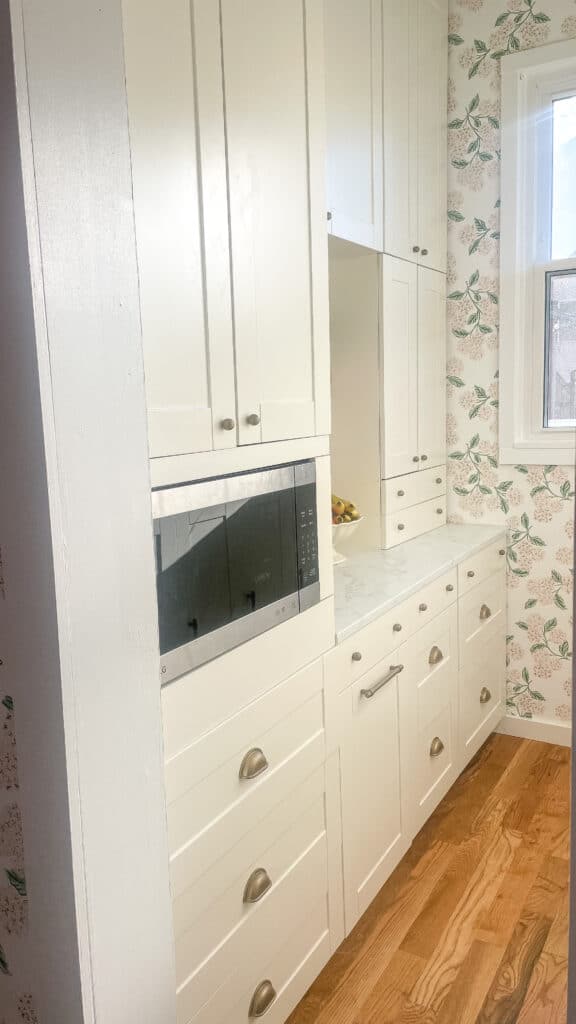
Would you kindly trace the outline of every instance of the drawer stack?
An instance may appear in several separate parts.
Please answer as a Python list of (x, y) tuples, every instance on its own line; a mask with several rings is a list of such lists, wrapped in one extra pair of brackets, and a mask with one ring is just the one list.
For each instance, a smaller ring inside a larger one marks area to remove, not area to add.
[(382, 525), (382, 547), (390, 548), (436, 528), (446, 524), (446, 472), (445, 465), (382, 481), (381, 490)]
[(322, 662), (318, 660), (183, 749), (173, 750), (169, 733), (165, 738), (167, 760), (165, 767), (177, 980), (177, 1024), (242, 1024), (265, 1014), (267, 1021), (283, 1022), (330, 954), (328, 903), (328, 863), (325, 788), (325, 753)]

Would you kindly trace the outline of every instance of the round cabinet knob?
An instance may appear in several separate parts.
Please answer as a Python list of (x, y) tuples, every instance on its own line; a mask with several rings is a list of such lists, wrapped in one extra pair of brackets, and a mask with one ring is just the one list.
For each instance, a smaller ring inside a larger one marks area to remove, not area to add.
[(440, 515), (443, 514), (443, 509), (441, 508), (437, 508), (436, 511), (436, 513)]
[(421, 456), (421, 461), (426, 461), (428, 460), (428, 456), (424, 454), (424, 455)]
[(452, 584), (448, 584), (447, 586), (446, 584), (446, 591), (448, 592), (452, 592), (454, 591), (454, 587)]
[(424, 256), (428, 255), (428, 249), (424, 248), (421, 251), (422, 255)]
[(413, 252), (416, 253), (420, 252), (420, 247), (418, 246), (413, 246), (412, 249)]
[(402, 630), (402, 625), (398, 623), (397, 623), (393, 625), (393, 630), (394, 632), (398, 632)]
[(441, 477), (437, 477), (439, 478), (436, 478), (435, 483), (439, 485), (443, 483), (443, 479)]
[(251, 999), (249, 1010), (249, 1018), (253, 1019), (263, 1017), (276, 998), (276, 992), (270, 980), (267, 979), (258, 985)]
[(444, 750), (444, 744), (440, 737), (436, 736), (433, 740), (430, 747), (430, 757), (433, 758), (440, 756)]
[(416, 463), (420, 461), (420, 457), (416, 455), (415, 455), (412, 460), (412, 461)]
[(260, 424), (261, 420), (259, 414), (253, 413), (246, 417), (246, 422), (250, 425), (256, 426)]
[(473, 570), (469, 570), (467, 573), (468, 578), (472, 578), (475, 576), (475, 572)]
[(401, 531), (405, 529), (405, 524), (401, 523), (399, 523), (397, 527), (398, 530)]
[(482, 687), (480, 694), (480, 703), (485, 704), (490, 701), (492, 696), (490, 690), (486, 687)]
[(362, 653), (359, 651), (354, 651), (352, 654), (352, 660), (356, 662), (358, 662), (362, 660)]
[(440, 663), (443, 659), (443, 653), (439, 647), (435, 645), (431, 649), (429, 656), (429, 664), (432, 666)]
[(268, 767), (268, 762), (263, 752), (260, 748), (252, 748), (244, 757), (241, 763), (239, 771), (239, 776), (240, 780), (245, 781), (255, 779), (265, 771)]
[(500, 556), (504, 556), (506, 554), (506, 550), (502, 548), (502, 549), (499, 550), (499, 554)]
[(332, 220), (332, 213), (331, 211), (327, 211), (327, 220), (330, 221)]
[(419, 606), (419, 611), (421, 612), (426, 612), (428, 607), (426, 603), (421, 603)]
[(244, 904), (253, 904), (259, 902), (272, 886), (272, 882), (266, 870), (262, 868), (257, 868), (250, 876), (247, 881), (244, 889), (243, 900)]
[(236, 425), (234, 419), (230, 418), (226, 418), (221, 421), (221, 427), (223, 430), (230, 431), (234, 429)]
[(405, 492), (404, 490), (400, 490), (397, 492), (397, 496), (399, 497), (403, 497), (405, 496)]

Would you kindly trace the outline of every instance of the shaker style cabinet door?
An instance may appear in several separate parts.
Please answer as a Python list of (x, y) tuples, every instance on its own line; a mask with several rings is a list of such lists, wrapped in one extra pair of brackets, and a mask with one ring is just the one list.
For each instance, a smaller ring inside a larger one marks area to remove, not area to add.
[(446, 381), (445, 377), (446, 357), (446, 279), (444, 275), (420, 266), (418, 272), (418, 442), (420, 461), (417, 466), (423, 470), (438, 466), (443, 466), (446, 460)]
[(418, 270), (417, 265), (385, 255), (382, 259), (381, 325), (382, 363), (382, 397), (381, 406), (382, 452), (382, 477), (387, 479), (419, 469), (418, 397)]
[(442, 272), (446, 272), (447, 244), (446, 193), (447, 189), (447, 9), (446, 0), (418, 0), (418, 27), (417, 50), (413, 64), (417, 71), (418, 82), (417, 145), (418, 150), (417, 199), (418, 221), (417, 231), (419, 251), (417, 260), (423, 265)]
[(150, 456), (172, 456), (234, 446), (237, 441), (230, 280), (225, 151), (218, 9), (210, 0), (123, 0), (123, 10), (128, 110), (132, 158), (134, 203), (149, 430)]
[(327, 111), (327, 199), (329, 219), (329, 231), (338, 237), (378, 251), (383, 251), (383, 183), (384, 179), (382, 158), (383, 136), (382, 109), (382, 0), (325, 0), (325, 44)]
[(416, 263), (418, 256), (418, 138), (417, 127), (418, 81), (415, 69), (415, 55), (417, 34), (418, 0), (381, 0), (383, 13), (383, 127), (384, 223), (384, 252)]
[(323, 17), (321, 0), (220, 0), (225, 123), (227, 149), (239, 436), (241, 445), (329, 433), (328, 307), (324, 137)]

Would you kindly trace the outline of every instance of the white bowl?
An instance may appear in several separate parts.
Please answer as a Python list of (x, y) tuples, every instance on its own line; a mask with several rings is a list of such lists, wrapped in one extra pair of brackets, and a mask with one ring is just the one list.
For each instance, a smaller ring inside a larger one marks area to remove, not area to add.
[(346, 556), (337, 548), (346, 547), (365, 517), (361, 515), (359, 518), (350, 522), (332, 525), (333, 535), (333, 564), (340, 564), (346, 560)]

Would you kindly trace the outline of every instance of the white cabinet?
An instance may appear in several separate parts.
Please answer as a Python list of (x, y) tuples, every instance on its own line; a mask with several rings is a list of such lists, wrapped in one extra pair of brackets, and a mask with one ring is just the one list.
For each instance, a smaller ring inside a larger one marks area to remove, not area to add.
[(446, 453), (445, 430), (446, 399), (445, 394), (446, 325), (445, 320), (445, 275), (386, 255), (382, 259), (381, 338), (382, 354), (382, 478), (386, 479), (415, 471), (443, 465)]
[(341, 0), (325, 0), (327, 53), (328, 167), (328, 200), (333, 235), (442, 271), (446, 269), (446, 160), (447, 0), (409, 0), (401, 5), (391, 0), (364, 0), (358, 4), (348, 4)]
[(156, 458), (329, 433), (329, 372), (323, 110), (323, 26), (320, 0), (252, 0), (239, 6), (231, 0), (170, 0), (161, 6), (149, 0), (124, 0), (126, 68), (151, 455)]

